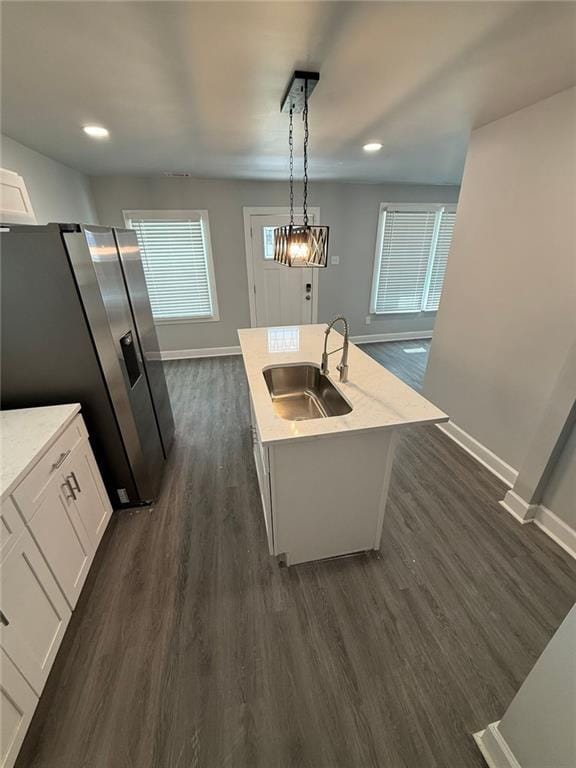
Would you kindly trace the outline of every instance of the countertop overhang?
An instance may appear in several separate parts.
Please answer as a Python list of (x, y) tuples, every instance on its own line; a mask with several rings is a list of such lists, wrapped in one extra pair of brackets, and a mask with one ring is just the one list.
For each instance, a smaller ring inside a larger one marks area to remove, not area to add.
[(81, 407), (78, 403), (21, 409), (0, 411), (0, 498), (4, 499), (17, 486), (21, 479), (36, 462), (39, 454), (50, 446), (62, 431), (80, 411)]
[[(243, 359), (261, 441), (265, 444), (377, 429), (387, 429), (422, 424), (430, 424), (448, 421), (447, 415), (373, 359), (354, 344), (350, 343), (349, 354), (349, 382), (340, 383), (336, 367), (339, 361), (338, 352), (329, 358), (330, 373), (328, 377), (336, 388), (352, 406), (352, 411), (345, 415), (298, 421), (285, 420), (276, 415), (263, 373), (266, 368), (282, 365), (309, 364), (319, 366), (324, 342), (326, 324), (313, 325), (241, 329), (238, 332)], [(328, 340), (328, 353), (342, 346), (343, 336), (333, 329)]]

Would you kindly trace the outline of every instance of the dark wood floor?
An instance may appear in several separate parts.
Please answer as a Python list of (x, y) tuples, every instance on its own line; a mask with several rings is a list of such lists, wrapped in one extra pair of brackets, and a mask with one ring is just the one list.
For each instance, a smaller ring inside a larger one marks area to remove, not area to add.
[(399, 443), (380, 553), (281, 569), (268, 555), (250, 443), (246, 385), (240, 357), (173, 362), (166, 366), (179, 430), (161, 498), (155, 509), (114, 516), (51, 674), (18, 768), (425, 768), (483, 768), (470, 734), (499, 718), (576, 598), (576, 563), (536, 527), (518, 525), (498, 504), (505, 486), (434, 427), (409, 430)]
[(363, 344), (360, 348), (416, 390), (421, 392), (428, 360), (431, 341), (429, 339), (417, 340)]

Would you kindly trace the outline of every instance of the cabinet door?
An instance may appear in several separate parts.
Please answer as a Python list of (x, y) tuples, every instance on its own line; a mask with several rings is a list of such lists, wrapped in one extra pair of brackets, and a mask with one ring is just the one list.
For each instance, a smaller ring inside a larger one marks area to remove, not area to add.
[(45, 488), (40, 498), (34, 515), (27, 525), (71, 607), (75, 606), (92, 561), (95, 548), (83, 525), (74, 502), (74, 496), (69, 486), (58, 473)]
[(0, 580), (2, 584), (1, 604), (0, 644), (37, 694), (41, 693), (72, 612), (30, 533), (24, 531), (0, 564)]
[(65, 471), (64, 478), (72, 489), (75, 497), (75, 504), (80, 518), (95, 548), (99, 543), (111, 515), (112, 509), (88, 440), (84, 440), (81, 444), (76, 447), (70, 458)]
[(38, 702), (38, 698), (4, 651), (0, 649), (0, 765), (4, 768), (12, 768)]

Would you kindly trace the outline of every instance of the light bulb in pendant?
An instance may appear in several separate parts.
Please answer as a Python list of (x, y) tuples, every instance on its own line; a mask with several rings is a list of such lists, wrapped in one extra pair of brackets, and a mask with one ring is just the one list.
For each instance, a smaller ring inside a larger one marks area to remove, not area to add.
[(293, 262), (306, 262), (309, 256), (309, 245), (305, 242), (292, 242), (289, 247), (289, 253), (290, 257)]

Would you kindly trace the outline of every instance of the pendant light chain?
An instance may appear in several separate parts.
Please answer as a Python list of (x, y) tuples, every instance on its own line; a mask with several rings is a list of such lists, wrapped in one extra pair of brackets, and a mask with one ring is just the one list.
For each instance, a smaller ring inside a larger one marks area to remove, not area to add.
[(290, 168), (289, 184), (290, 186), (290, 226), (292, 227), (294, 223), (294, 188), (293, 169), (294, 165), (293, 150), (293, 109), (291, 106), (289, 115), (290, 119), (289, 126), (289, 146)]
[[(317, 224), (312, 216), (312, 224), (309, 218), (309, 119), (309, 98), (319, 80), (319, 73), (296, 70), (282, 100), (280, 109), (283, 114), (289, 113), (289, 196), (290, 208), (289, 223), (274, 228), (274, 262), (292, 268), (325, 268), (328, 263), (328, 248), (329, 226)], [(302, 115), (303, 127), (303, 171), (302, 182), (303, 186), (302, 207), (298, 204), (298, 223), (295, 225), (295, 203), (294, 174), (295, 153), (294, 113)]]
[(303, 111), (304, 127), (303, 163), (304, 167), (303, 178), (303, 216), (304, 226), (308, 227), (308, 213), (307, 208), (308, 186), (308, 145), (309, 139), (308, 116), (308, 83), (306, 79), (304, 86), (304, 107)]

